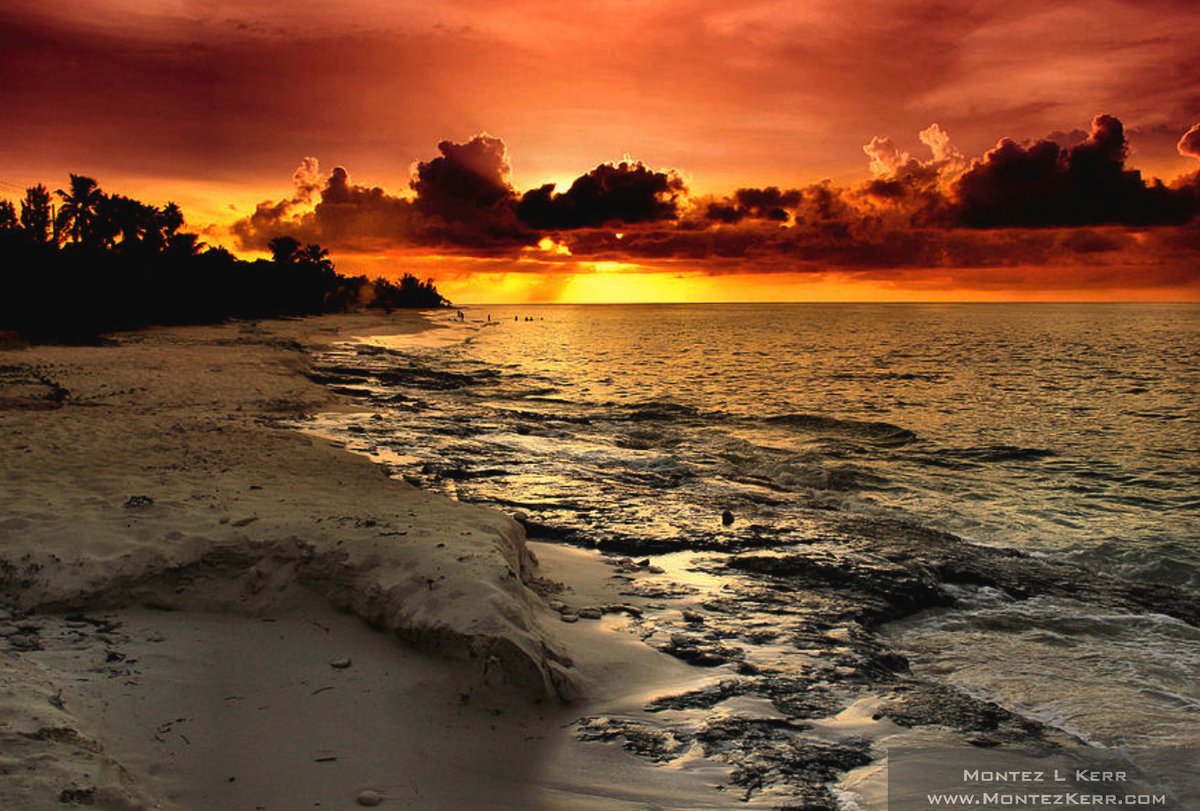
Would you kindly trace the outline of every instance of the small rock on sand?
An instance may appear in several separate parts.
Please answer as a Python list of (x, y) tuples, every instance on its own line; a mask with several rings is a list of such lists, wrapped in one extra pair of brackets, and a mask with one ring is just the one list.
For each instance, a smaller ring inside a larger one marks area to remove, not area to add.
[(600, 608), (592, 607), (586, 607), (578, 610), (578, 616), (583, 619), (596, 620), (601, 619), (603, 613)]
[(579, 614), (572, 612), (564, 612), (560, 614), (560, 618), (563, 622), (572, 623), (577, 622), (579, 618)]
[(548, 604), (549, 608), (552, 610), (560, 613), (567, 609), (566, 603), (558, 600), (551, 600)]
[(344, 658), (335, 659), (329, 662), (330, 666), (335, 669), (345, 669), (351, 667), (351, 659), (347, 657), (342, 657)]
[(377, 791), (371, 790), (366, 790), (359, 793), (356, 799), (357, 805), (371, 807), (380, 805), (384, 799)]

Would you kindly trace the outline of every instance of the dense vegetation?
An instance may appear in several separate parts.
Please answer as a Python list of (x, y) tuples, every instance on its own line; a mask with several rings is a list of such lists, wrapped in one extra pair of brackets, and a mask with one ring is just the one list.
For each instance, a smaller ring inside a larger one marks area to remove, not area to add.
[(154, 324), (212, 323), (231, 318), (254, 318), (338, 312), (361, 307), (442, 307), (448, 304), (432, 284), (405, 273), (399, 282), (338, 275), (325, 249), (282, 235), (270, 241), (271, 260), (244, 261), (220, 247), (204, 247), (196, 234), (182, 231), (183, 213), (173, 202), (159, 208), (122, 195), (104, 193), (91, 178), (71, 174), (69, 187), (52, 194), (41, 184), (29, 188), (18, 205), (0, 199), (0, 330), (14, 330), (34, 340), (90, 341), (105, 332)]

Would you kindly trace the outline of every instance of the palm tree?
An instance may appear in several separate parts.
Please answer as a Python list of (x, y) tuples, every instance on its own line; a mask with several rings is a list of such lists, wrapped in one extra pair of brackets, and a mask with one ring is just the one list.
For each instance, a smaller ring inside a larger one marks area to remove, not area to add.
[(204, 243), (200, 242), (197, 234), (183, 232), (185, 233), (172, 233), (168, 239), (164, 251), (168, 255), (178, 258), (196, 256), (204, 246)]
[(310, 244), (296, 252), (296, 258), (298, 262), (314, 266), (324, 271), (333, 271), (333, 266), (332, 260), (328, 259), (329, 251), (316, 244)]
[(290, 236), (278, 236), (268, 241), (268, 248), (272, 255), (272, 261), (279, 265), (291, 264), (296, 263), (301, 246), (301, 242)]
[(158, 212), (157, 208), (120, 194), (102, 197), (98, 213), (99, 230), (104, 241), (111, 246), (119, 235), (122, 247), (127, 250), (143, 243), (148, 234), (158, 233), (155, 222)]
[(101, 204), (104, 197), (95, 180), (85, 176), (70, 174), (69, 192), (59, 188), (55, 193), (62, 199), (62, 205), (58, 213), (56, 224), (60, 232), (69, 234), (70, 238), (76, 243), (93, 242), (96, 222)]
[(147, 241), (158, 250), (163, 250), (171, 244), (184, 222), (184, 217), (179, 205), (169, 201), (163, 208), (154, 210), (153, 217), (153, 226), (146, 236)]
[(40, 183), (27, 189), (24, 198), (21, 202), (19, 219), (22, 227), (29, 240), (37, 244), (49, 244), (52, 238), (51, 223), (52, 218), (50, 200), (50, 195), (45, 186)]

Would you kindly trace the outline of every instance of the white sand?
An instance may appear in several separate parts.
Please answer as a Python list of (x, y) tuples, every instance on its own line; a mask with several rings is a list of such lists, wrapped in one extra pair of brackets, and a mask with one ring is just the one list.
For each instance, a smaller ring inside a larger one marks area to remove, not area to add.
[[(613, 744), (577, 743), (570, 724), (584, 712), (638, 712), (649, 695), (717, 677), (655, 652), (621, 629), (623, 618), (564, 624), (537, 593), (539, 570), (519, 525), (499, 512), (453, 502), (388, 479), (369, 461), (275, 424), (305, 413), (354, 407), (303, 377), (308, 357), (298, 348), (356, 335), (420, 330), (428, 325), (415, 315), (338, 317), (142, 332), (103, 348), (44, 347), (0, 353), (0, 474), (0, 603), (17, 616), (0, 616), (0, 633), (33, 639), (42, 651), (0, 646), (0, 809), (48, 809), (76, 803), (102, 808), (258, 809), (351, 808), (360, 790), (379, 791), (387, 808), (727, 808), (712, 786), (727, 779), (725, 770), (699, 757), (671, 769), (648, 767)], [(562, 598), (584, 605), (623, 601), (595, 554), (540, 546), (544, 575), (571, 585)], [(70, 391), (60, 408), (47, 408), (50, 381)]]

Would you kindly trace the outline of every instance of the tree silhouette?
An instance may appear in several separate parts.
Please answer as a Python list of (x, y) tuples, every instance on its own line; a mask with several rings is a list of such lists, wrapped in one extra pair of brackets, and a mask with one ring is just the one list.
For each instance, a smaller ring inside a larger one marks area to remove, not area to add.
[(333, 262), (328, 259), (329, 251), (316, 244), (310, 244), (298, 250), (295, 256), (298, 262), (314, 266), (324, 271), (332, 272), (333, 268)]
[(40, 183), (27, 189), (24, 198), (21, 202), (20, 217), (20, 224), (28, 240), (36, 244), (49, 244), (52, 240), (50, 195), (45, 186)]
[(176, 257), (188, 257), (198, 255), (205, 244), (200, 242), (197, 234), (189, 233), (173, 233), (167, 238), (164, 250), (166, 254)]
[(278, 265), (294, 264), (297, 259), (297, 255), (301, 247), (301, 242), (290, 236), (278, 236), (268, 241), (268, 248), (272, 255), (272, 261)]
[(0, 200), (0, 233), (13, 233), (20, 229), (20, 223), (14, 206), (9, 200)]
[(59, 189), (55, 192), (62, 200), (56, 223), (60, 233), (68, 235), (75, 244), (89, 244), (94, 241), (96, 224), (102, 202), (104, 197), (95, 180), (86, 176), (70, 174), (69, 192)]
[(99, 208), (101, 223), (106, 243), (110, 247), (115, 244), (118, 236), (121, 248), (126, 251), (133, 250), (151, 236), (159, 233), (156, 222), (158, 209), (134, 199), (121, 195), (102, 196)]
[(184, 225), (184, 217), (182, 211), (178, 205), (169, 201), (162, 209), (158, 209), (153, 217), (154, 227), (152, 233), (148, 235), (149, 242), (157, 249), (162, 249), (169, 245), (175, 237), (179, 236), (179, 229)]
[(215, 323), (230, 318), (263, 318), (339, 312), (359, 307), (440, 307), (448, 304), (431, 282), (406, 274), (397, 282), (339, 275), (326, 249), (316, 244), (303, 245), (292, 236), (279, 236), (269, 243), (273, 260), (242, 261), (223, 248), (203, 246), (197, 234), (184, 232), (184, 213), (173, 202), (160, 207), (125, 196), (103, 192), (93, 178), (72, 174), (68, 186), (55, 192), (63, 205), (55, 217), (51, 195), (42, 184), (28, 188), (18, 207), (0, 199), (0, 330), (15, 330), (33, 340), (95, 343), (103, 333), (155, 324)]

